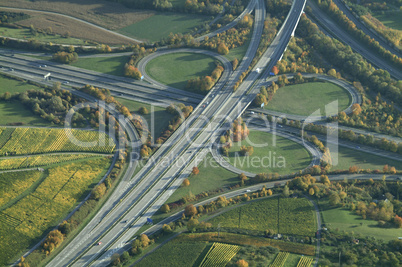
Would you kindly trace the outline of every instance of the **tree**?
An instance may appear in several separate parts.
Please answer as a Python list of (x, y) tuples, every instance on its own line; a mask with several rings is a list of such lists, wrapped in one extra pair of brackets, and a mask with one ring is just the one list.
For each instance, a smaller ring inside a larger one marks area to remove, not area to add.
[(237, 67), (239, 62), (237, 58), (234, 58), (234, 60), (232, 62), (233, 71), (236, 70)]
[(190, 185), (190, 183), (189, 179), (186, 178), (186, 180), (185, 178), (182, 184), (185, 188), (186, 187)]
[(197, 219), (191, 218), (193, 219), (190, 219), (187, 223), (187, 229), (192, 232), (194, 232), (199, 223)]
[(395, 215), (394, 220), (395, 225), (399, 228), (402, 228), (402, 218), (397, 215)]
[(227, 55), (229, 52), (229, 50), (227, 46), (222, 42), (218, 45), (218, 49), (217, 50), (219, 54), (223, 55)]
[(118, 253), (114, 253), (111, 258), (112, 266), (117, 266), (121, 263), (120, 259), (120, 255)]
[(170, 212), (170, 208), (168, 204), (164, 204), (161, 208), (161, 210), (160, 208), (161, 212), (167, 213)]
[(197, 166), (193, 167), (192, 171), (192, 175), (198, 175), (200, 171), (199, 170)]
[(313, 188), (311, 188), (309, 189), (309, 193), (312, 197), (314, 194), (315, 193)]
[(243, 181), (247, 180), (247, 176), (243, 173), (239, 174), (239, 177), (241, 181)]
[(336, 79), (337, 76), (336, 75), (337, 73), (335, 69), (330, 69), (327, 74), (330, 76), (335, 77)]
[(356, 103), (352, 105), (352, 113), (354, 116), (358, 116), (362, 111), (362, 109), (360, 105), (361, 104)]
[(279, 70), (277, 66), (274, 66), (271, 71), (276, 75), (279, 73)]
[(145, 234), (141, 234), (140, 239), (142, 247), (147, 247), (150, 243), (151, 242), (147, 235)]
[(141, 115), (145, 115), (149, 114), (149, 112), (146, 107), (140, 107), (139, 112)]
[(331, 206), (335, 206), (339, 204), (340, 202), (340, 198), (338, 194), (339, 193), (333, 192), (332, 192), (329, 197), (329, 202)]
[(242, 259), (240, 261), (239, 259), (236, 263), (237, 266), (240, 267), (248, 267), (249, 266), (248, 262)]
[(185, 208), (184, 213), (187, 217), (189, 217), (193, 216), (197, 214), (197, 209), (194, 205), (190, 204), (191, 205), (187, 205)]
[(329, 185), (330, 184), (330, 180), (329, 180), (328, 176), (324, 175), (321, 175), (320, 178), (320, 182), (324, 184)]
[(166, 224), (164, 224), (162, 228), (163, 230), (163, 232), (168, 233), (172, 232), (172, 230), (170, 226)]
[(104, 183), (102, 183), (98, 185), (93, 189), (91, 196), (91, 198), (96, 199), (94, 200), (98, 200), (102, 197), (103, 197), (106, 192), (106, 187)]
[(289, 188), (286, 184), (283, 189), (282, 194), (284, 197), (289, 197), (290, 193)]
[(62, 243), (64, 239), (64, 235), (58, 230), (54, 230), (50, 232), (43, 243), (42, 242), (42, 247), (47, 255), (50, 253)]

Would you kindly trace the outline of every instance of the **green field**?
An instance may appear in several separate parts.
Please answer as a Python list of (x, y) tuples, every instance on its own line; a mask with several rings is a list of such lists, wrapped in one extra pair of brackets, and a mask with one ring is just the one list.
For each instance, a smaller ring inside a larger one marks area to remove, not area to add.
[(83, 154), (75, 154), (66, 153), (62, 154), (57, 154), (29, 156), (16, 157), (0, 158), (0, 171), (7, 170), (13, 170), (18, 169), (39, 167), (44, 166), (48, 166), (53, 164), (65, 162), (69, 161), (73, 161), (81, 159), (85, 159), (91, 157), (97, 156), (97, 154), (89, 154), (91, 153)]
[(381, 21), (384, 25), (390, 28), (396, 29), (402, 31), (402, 12), (400, 11), (396, 11), (398, 12), (388, 12), (384, 14), (378, 14), (374, 15), (377, 19)]
[(210, 75), (216, 66), (214, 58), (202, 54), (186, 53), (172, 53), (170, 54), (162, 55), (150, 61), (146, 66), (146, 71), (153, 79), (170, 86), (180, 89), (186, 89), (187, 81), (194, 78), (202, 76)]
[(181, 187), (177, 189), (167, 201), (167, 203), (175, 202), (179, 200), (183, 197), (187, 195), (192, 194), (196, 195), (203, 192), (207, 192), (213, 190), (226, 186), (235, 184), (239, 182), (238, 175), (231, 172), (225, 169), (218, 164), (213, 158), (211, 154), (208, 154), (204, 159), (198, 167), (200, 172), (198, 175), (188, 177), (191, 185), (187, 187)]
[[(148, 124), (148, 127), (155, 138), (153, 138), (155, 141), (168, 126), (170, 120), (175, 116), (165, 111), (167, 110), (161, 107), (155, 106), (151, 106), (151, 105), (130, 100), (124, 98), (116, 97), (115, 99), (122, 104), (128, 108), (130, 112), (134, 112), (135, 114), (139, 114), (138, 111), (141, 107), (146, 107), (150, 114), (144, 115), (140, 115), (145, 119)], [(151, 128), (153, 124), (153, 129)], [(151, 122), (154, 121), (154, 124)], [(153, 109), (153, 114), (152, 112)]]
[(43, 90), (43, 88), (27, 83), (29, 82), (24, 81), (20, 81), (6, 77), (2, 75), (0, 75), (0, 94), (7, 92), (12, 93), (10, 94), (24, 92), (31, 89), (39, 90)]
[(117, 57), (104, 57), (84, 58), (80, 58), (77, 62), (70, 64), (73, 66), (85, 69), (96, 71), (102, 73), (118, 76), (124, 76), (124, 66), (128, 61), (130, 57), (124, 56)]
[(39, 116), (35, 115), (34, 113), (19, 102), (11, 101), (13, 102), (0, 102), (0, 125), (5, 126), (14, 123), (21, 123), (27, 126), (51, 126), (50, 122), (45, 120)]
[(338, 102), (339, 112), (347, 108), (351, 102), (351, 97), (347, 91), (338, 86), (328, 82), (312, 82), (310, 83), (306, 83), (287, 86), (280, 88), (276, 93), (271, 101), (265, 107), (265, 109), (276, 111), (288, 114), (292, 114), (308, 116), (320, 108), (321, 111), (321, 115), (325, 115), (325, 105), (337, 100)]
[[(0, 127), (0, 154), (4, 155), (9, 154), (17, 155), (34, 154), (58, 152), (84, 152), (111, 153), (114, 151), (115, 145), (114, 141), (104, 133), (100, 133), (95, 131), (89, 131), (70, 129), (70, 132), (63, 129), (33, 128), (12, 128)], [(79, 141), (85, 141), (82, 143)]]
[(0, 26), (0, 35), (3, 36), (14, 38), (23, 39), (25, 40), (34, 39), (40, 42), (49, 42), (59, 44), (64, 44), (81, 45), (85, 45), (85, 41), (79, 39), (73, 38), (64, 38), (59, 35), (49, 35), (39, 34), (35, 37), (30, 31), (30, 29), (18, 29), (3, 27)]
[(378, 227), (378, 222), (370, 219), (362, 219), (362, 217), (340, 207), (336, 208), (330, 206), (327, 200), (320, 200), (319, 202), (322, 213), (322, 219), (326, 226), (330, 229), (336, 229), (350, 233), (359, 234), (363, 236), (375, 237), (377, 239), (381, 239), (385, 241), (389, 241), (401, 236), (401, 230), (394, 228), (382, 228)]
[(38, 242), (46, 231), (53, 227), (74, 208), (79, 201), (88, 194), (90, 189), (106, 172), (110, 164), (110, 159), (106, 157), (98, 157), (98, 158), (58, 165), (47, 169), (43, 172), (35, 171), (30, 173), (33, 177), (23, 177), (23, 172), (4, 174), (0, 176), (0, 184), (11, 184), (6, 192), (1, 193), (8, 196), (7, 201), (0, 206), (0, 252), (1, 250), (0, 265), (3, 266), (16, 258), (19, 254), (27, 250), (34, 244)]
[(119, 30), (119, 32), (128, 36), (150, 42), (155, 42), (167, 37), (168, 37), (170, 33), (177, 34), (175, 33), (180, 33), (184, 34), (190, 31), (196, 27), (199, 28), (205, 23), (209, 21), (211, 17), (207, 16), (198, 15), (192, 14), (170, 13), (159, 13), (141, 21), (131, 25), (123, 28)]
[[(352, 166), (357, 166), (362, 169), (367, 169), (376, 170), (376, 169), (383, 170), (384, 165), (388, 164), (390, 166), (394, 166), (398, 170), (402, 170), (402, 162), (367, 153), (358, 150), (346, 148), (339, 145), (338, 161), (338, 166), (332, 166), (330, 170), (345, 170)], [(332, 158), (336, 157), (336, 153), (331, 153)]]
[[(301, 145), (288, 139), (276, 135), (276, 142), (273, 141), (274, 136), (270, 133), (250, 130), (249, 141), (247, 139), (237, 143), (233, 143), (232, 147), (229, 151), (229, 162), (234, 166), (242, 170), (254, 173), (268, 173), (289, 174), (306, 168), (311, 162), (311, 157), (308, 151)], [(254, 147), (254, 152), (250, 157), (241, 156), (239, 152), (242, 145)], [(261, 145), (263, 147), (257, 147), (257, 145)]]
[(205, 249), (209, 249), (210, 245), (206, 242), (179, 242), (172, 240), (156, 250), (151, 254), (146, 257), (135, 266), (142, 266), (146, 267), (151, 266), (193, 266), (197, 259), (203, 252)]
[(271, 198), (257, 201), (230, 210), (216, 217), (209, 221), (215, 227), (219, 225), (224, 228), (232, 228), (261, 231), (262, 232), (271, 228), (276, 233), (301, 236), (314, 236), (317, 229), (314, 209), (311, 203), (306, 198), (279, 198), (279, 232), (278, 229), (278, 197)]
[(229, 52), (227, 55), (223, 55), (230, 61), (231, 61), (235, 58), (237, 58), (240, 64), (244, 56), (245, 55), (251, 40), (250, 37), (251, 37), (251, 33), (250, 33), (247, 40), (243, 45), (229, 50)]

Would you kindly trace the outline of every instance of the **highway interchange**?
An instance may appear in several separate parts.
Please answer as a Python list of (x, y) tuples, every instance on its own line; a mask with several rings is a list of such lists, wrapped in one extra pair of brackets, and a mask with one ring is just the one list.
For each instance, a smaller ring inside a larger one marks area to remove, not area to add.
[[(260, 43), (266, 13), (264, 0), (252, 0), (240, 17), (255, 11), (255, 22), (250, 44), (246, 53), (238, 68), (232, 72), (231, 64), (223, 57), (211, 52), (191, 49), (182, 49), (177, 51), (204, 53), (213, 56), (222, 62), (225, 71), (219, 81), (206, 97), (181, 91), (156, 82), (146, 75), (145, 66), (151, 59), (166, 53), (171, 53), (171, 50), (161, 50), (146, 57), (138, 64), (147, 81), (135, 82), (130, 79), (101, 74), (68, 66), (42, 61), (17, 54), (13, 56), (4, 51), (0, 57), (1, 71), (17, 73), (29, 80), (40, 81), (47, 72), (51, 72), (54, 81), (69, 82), (70, 85), (79, 87), (88, 84), (111, 90), (116, 96), (133, 97), (138, 101), (149, 103), (157, 101), (161, 107), (173, 102), (180, 102), (195, 106), (194, 111), (178, 130), (157, 150), (145, 166), (136, 172), (136, 160), (130, 159), (129, 167), (118, 187), (102, 209), (74, 240), (69, 243), (47, 266), (106, 266), (112, 254), (127, 249), (128, 243), (146, 221), (146, 218), (151, 217), (190, 173), (193, 166), (197, 166), (200, 161), (210, 150), (211, 145), (223, 130), (229, 126), (231, 121), (241, 116), (254, 99), (261, 86), (265, 84), (270, 70), (282, 56), (290, 39), (293, 35), (306, 3), (306, 0), (294, 0), (290, 11), (283, 25), (269, 47), (240, 86), (233, 92), (233, 86), (237, 81), (242, 72), (248, 69)], [(138, 150), (138, 137), (131, 124), (127, 122), (124, 126), (129, 133), (133, 151)], [(320, 154), (311, 150), (314, 157), (313, 165), (319, 161)], [(253, 121), (254, 127), (260, 128), (265, 126)], [(119, 115), (111, 107), (107, 107), (115, 116)], [(290, 128), (280, 134), (289, 136)], [(47, 68), (39, 68), (38, 64), (42, 65), (46, 64)], [(357, 95), (354, 99), (358, 103), (360, 99)], [(393, 75), (398, 77), (398, 72), (394, 70)], [(102, 246), (93, 245), (102, 241)], [(229, 193), (235, 195), (242, 191)], [(259, 185), (251, 190), (260, 189)], [(256, 70), (263, 69), (263, 74)]]

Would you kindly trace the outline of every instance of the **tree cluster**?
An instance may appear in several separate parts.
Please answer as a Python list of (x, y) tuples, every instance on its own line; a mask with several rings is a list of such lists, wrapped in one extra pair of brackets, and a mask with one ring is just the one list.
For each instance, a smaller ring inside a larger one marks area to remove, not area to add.
[(160, 145), (166, 141), (171, 135), (183, 122), (191, 113), (193, 111), (193, 107), (191, 106), (185, 106), (185, 105), (181, 103), (176, 105), (172, 104), (166, 108), (166, 111), (171, 114), (172, 114), (176, 115), (170, 121), (168, 126), (157, 140), (155, 141), (157, 145)]
[[(228, 156), (229, 151), (233, 144), (233, 142), (239, 142), (247, 138), (249, 134), (249, 130), (247, 126), (243, 121), (242, 118), (239, 118), (233, 122), (232, 125), (231, 129), (226, 131), (226, 133), (220, 137), (221, 149), (222, 153), (226, 156)], [(249, 152), (253, 153), (253, 149), (252, 147), (250, 148), (246, 148), (244, 149), (244, 153), (248, 153)]]
[(52, 59), (57, 62), (59, 62), (65, 64), (69, 64), (74, 62), (78, 60), (78, 54), (75, 52), (70, 52), (60, 51), (54, 54), (53, 53)]
[(192, 91), (203, 93), (207, 93), (219, 79), (223, 73), (224, 69), (221, 65), (217, 65), (217, 66), (212, 73), (211, 76), (198, 77), (193, 79), (188, 80), (187, 83), (186, 88), (191, 90)]
[(332, 17), (344, 28), (351, 34), (363, 43), (381, 55), (381, 57), (393, 63), (396, 67), (402, 68), (402, 58), (400, 58), (384, 48), (375, 40), (361, 30), (357, 28), (355, 24), (339, 9), (337, 5), (330, 0), (318, 0), (318, 3), (321, 9), (322, 8)]
[[(375, 97), (374, 102), (364, 97), (362, 105), (356, 104), (352, 107), (354, 112), (348, 115), (344, 112), (340, 112), (336, 119), (341, 123), (349, 126), (361, 128), (368, 129), (375, 132), (380, 132), (396, 136), (402, 136), (402, 117), (401, 113), (396, 110), (393, 105), (388, 104), (381, 99), (380, 95)], [(396, 153), (396, 147), (394, 150)]]

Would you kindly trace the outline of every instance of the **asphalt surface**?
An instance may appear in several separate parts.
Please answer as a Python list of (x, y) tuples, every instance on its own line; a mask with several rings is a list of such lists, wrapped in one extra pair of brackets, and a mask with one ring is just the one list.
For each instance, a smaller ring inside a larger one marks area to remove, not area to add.
[[(325, 142), (330, 149), (331, 153), (336, 153), (338, 145), (341, 146), (352, 149), (386, 158), (399, 161), (402, 161), (402, 156), (396, 153), (386, 151), (369, 146), (359, 144), (341, 139), (332, 138), (333, 135), (329, 135), (327, 136), (308, 131), (304, 131), (310, 135), (314, 135), (320, 140)], [(296, 128), (284, 125), (280, 125), (280, 131), (289, 133), (298, 136), (300, 136), (301, 129)], [(261, 127), (267, 127), (267, 123), (259, 118), (257, 114), (257, 116), (253, 117), (250, 123), (257, 125)]]
[(308, 2), (309, 7), (311, 7), (313, 15), (319, 23), (323, 26), (334, 36), (342, 42), (350, 46), (352, 49), (360, 54), (367, 60), (377, 67), (389, 71), (390, 75), (398, 80), (402, 80), (402, 70), (399, 70), (391, 64), (384, 60), (378, 55), (367, 48), (361, 45), (357, 40), (344, 30), (331, 18), (323, 11), (312, 1)]
[(130, 96), (142, 102), (163, 106), (167, 106), (171, 103), (182, 103), (195, 106), (204, 98), (201, 95), (162, 85), (155, 86), (144, 81), (136, 81), (133, 79), (105, 74), (78, 68), (71, 66), (48, 61), (41, 60), (17, 54), (12, 56), (10, 52), (5, 54), (0, 55), (0, 71), (11, 74), (16, 71), (23, 73), (38, 81), (43, 80), (44, 75), (51, 73), (51, 81), (59, 81), (63, 84), (76, 87), (82, 87), (88, 84), (101, 88), (108, 89), (117, 96)]
[(340, 0), (333, 0), (333, 4), (334, 2), (338, 7), (354, 24), (366, 34), (368, 35), (375, 40), (383, 47), (395, 55), (399, 56), (397, 57), (402, 57), (402, 55), (399, 49), (395, 49), (395, 47), (378, 34), (374, 29), (372, 29), (364, 23), (353, 14), (351, 9), (349, 9), (344, 1)]

